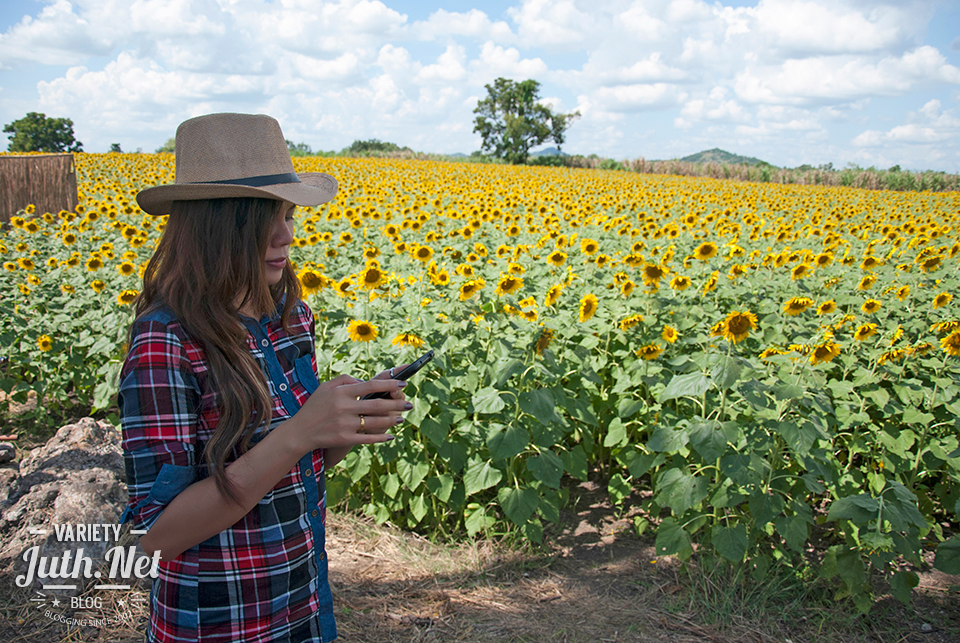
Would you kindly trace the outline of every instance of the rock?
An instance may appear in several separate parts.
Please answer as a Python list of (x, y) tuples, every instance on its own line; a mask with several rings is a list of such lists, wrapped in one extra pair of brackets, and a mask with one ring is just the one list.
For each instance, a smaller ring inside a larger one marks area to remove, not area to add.
[[(85, 556), (93, 560), (94, 568), (103, 565), (105, 552), (118, 544), (134, 544), (126, 526), (120, 541), (86, 539), (80, 542), (65, 538), (61, 541), (56, 531), (56, 526), (116, 525), (128, 499), (119, 431), (108, 423), (84, 418), (75, 424), (64, 426), (44, 446), (33, 449), (19, 464), (19, 472), (5, 473), (6, 469), (0, 470), (0, 565), (8, 567), (11, 562), (16, 576), (26, 572), (29, 565), (24, 558), (35, 544), (39, 546), (39, 555), (51, 559), (69, 552), (73, 557), (82, 547)], [(86, 582), (82, 578), (78, 581), (70, 580), (57, 584), (77, 584), (77, 589), (67, 593), (79, 596)], [(39, 590), (44, 583), (36, 578), (32, 586)]]
[(16, 458), (16, 449), (14, 445), (8, 442), (0, 442), (0, 464), (11, 462)]

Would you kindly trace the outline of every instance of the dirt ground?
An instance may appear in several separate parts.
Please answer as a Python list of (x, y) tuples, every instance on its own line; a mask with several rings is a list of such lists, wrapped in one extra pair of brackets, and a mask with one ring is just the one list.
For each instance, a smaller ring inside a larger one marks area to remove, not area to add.
[[(887, 596), (866, 616), (856, 616), (848, 603), (832, 601), (832, 587), (813, 580), (803, 598), (793, 599), (796, 589), (781, 591), (748, 583), (741, 589), (733, 589), (726, 578), (711, 578), (670, 558), (655, 558), (652, 537), (637, 537), (627, 516), (613, 514), (600, 490), (586, 484), (576, 504), (564, 515), (566, 527), (551, 534), (548, 547), (520, 550), (484, 539), (456, 545), (438, 545), (414, 534), (352, 515), (329, 514), (327, 547), (340, 639), (346, 643), (503, 642), (624, 643), (628, 642), (791, 643), (822, 641), (841, 643), (960, 643), (960, 578), (925, 571), (910, 606), (904, 606)], [(117, 624), (108, 628), (73, 628), (47, 620), (12, 583), (12, 576), (0, 577), (0, 642), (47, 643), (74, 641), (131, 643), (143, 641), (145, 607), (133, 607), (131, 600), (147, 596), (145, 590), (132, 590)]]

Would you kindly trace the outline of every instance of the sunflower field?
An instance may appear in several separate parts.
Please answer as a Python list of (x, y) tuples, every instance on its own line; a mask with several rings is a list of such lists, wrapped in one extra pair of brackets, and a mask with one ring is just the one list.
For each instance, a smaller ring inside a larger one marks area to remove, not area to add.
[[(354, 450), (327, 478), (328, 500), (413, 529), (449, 536), (512, 532), (540, 542), (579, 480), (603, 481), (613, 503), (642, 498), (636, 531), (655, 530), (657, 555), (707, 555), (749, 566), (760, 579), (775, 560), (803, 566), (815, 549), (818, 570), (864, 612), (872, 605), (871, 577), (886, 576), (894, 595), (906, 602), (926, 561), (947, 573), (960, 574), (960, 419), (960, 278), (960, 193), (905, 193), (737, 182), (621, 172), (372, 159), (297, 158), (297, 171), (326, 171), (338, 179), (341, 192), (329, 205), (298, 210), (292, 259), (317, 322), (317, 359), (321, 380), (345, 372), (365, 377), (433, 348), (439, 357), (407, 387), (415, 406), (391, 443)], [(80, 204), (75, 212), (20, 212), (1, 233), (0, 380), (5, 406), (34, 394), (43, 402), (24, 416), (42, 427), (49, 413), (79, 407), (113, 418), (118, 373), (141, 273), (165, 222), (138, 210), (134, 197), (142, 187), (173, 181), (172, 155), (78, 154)]]

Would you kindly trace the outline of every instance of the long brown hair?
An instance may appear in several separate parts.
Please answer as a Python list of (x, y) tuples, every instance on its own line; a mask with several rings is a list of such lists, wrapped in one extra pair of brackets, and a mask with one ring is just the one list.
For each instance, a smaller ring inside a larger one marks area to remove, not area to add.
[(210, 368), (211, 388), (216, 391), (219, 416), (217, 427), (205, 448), (204, 456), (221, 494), (235, 501), (237, 496), (225, 473), (225, 462), (237, 446), (240, 454), (247, 450), (252, 435), (260, 425), (271, 426), (272, 402), (263, 372), (247, 346), (248, 331), (237, 316), (238, 310), (248, 304), (259, 315), (273, 312), (285, 295), (281, 317), (284, 330), (289, 331), (289, 317), (301, 294), (299, 281), (288, 261), (279, 283), (271, 287), (266, 280), (264, 265), (272, 225), (285, 202), (256, 198), (231, 198), (174, 202), (155, 252), (144, 270), (142, 291), (134, 303), (137, 318), (164, 305), (169, 306), (187, 333), (203, 345)]

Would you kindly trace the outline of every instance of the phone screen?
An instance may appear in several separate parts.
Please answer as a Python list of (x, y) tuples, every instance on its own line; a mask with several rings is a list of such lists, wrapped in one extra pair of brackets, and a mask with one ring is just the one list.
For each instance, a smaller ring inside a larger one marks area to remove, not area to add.
[[(394, 374), (393, 379), (403, 381), (407, 380), (425, 366), (434, 356), (434, 351), (430, 350), (413, 362), (399, 372)], [(360, 399), (381, 399), (389, 397), (389, 393), (385, 392), (375, 392), (367, 395)]]

